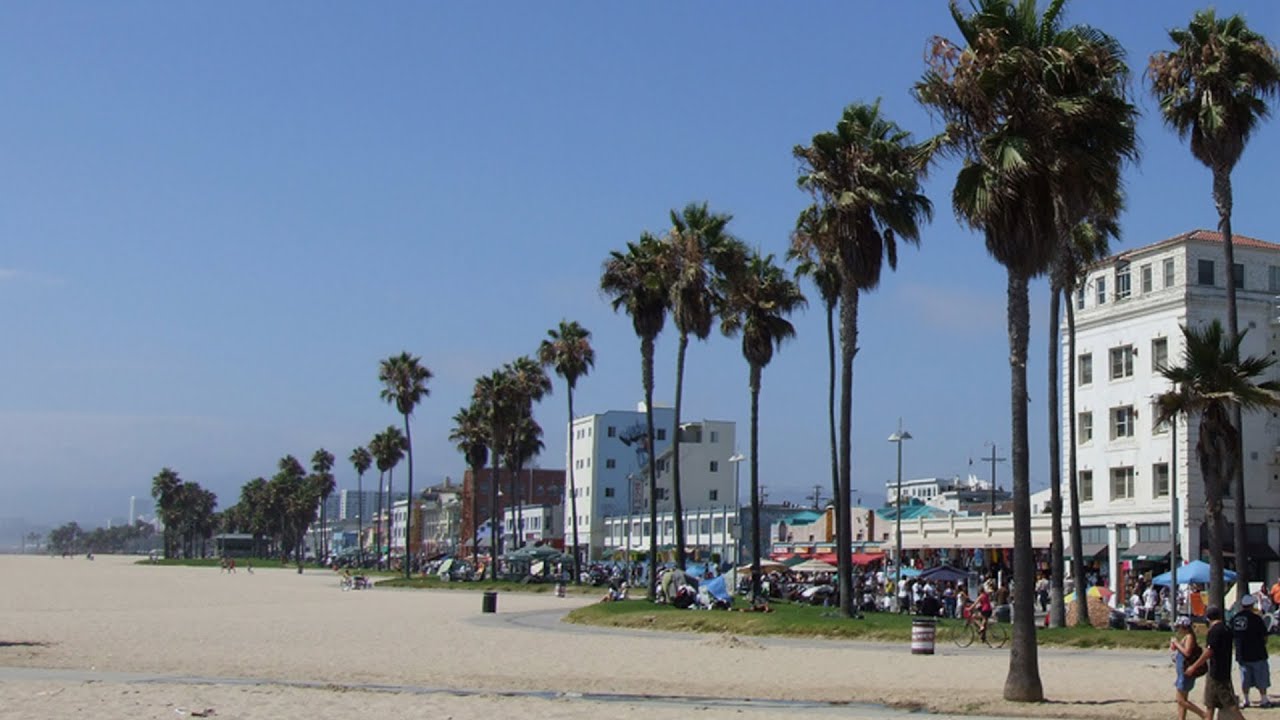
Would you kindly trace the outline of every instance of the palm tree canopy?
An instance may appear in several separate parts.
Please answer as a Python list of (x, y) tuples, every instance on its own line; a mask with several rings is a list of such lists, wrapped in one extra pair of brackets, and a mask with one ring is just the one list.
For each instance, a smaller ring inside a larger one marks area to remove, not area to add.
[(406, 416), (411, 414), (418, 403), (430, 394), (426, 384), (433, 376), (430, 370), (421, 364), (420, 358), (403, 351), (401, 354), (384, 359), (379, 365), (379, 381), (383, 383), (383, 388), (380, 393), (380, 397), (390, 404), (394, 405), (399, 413)]
[(548, 338), (541, 342), (538, 352), (538, 359), (544, 367), (551, 367), (555, 373), (564, 379), (570, 390), (574, 389), (578, 379), (588, 374), (594, 366), (595, 354), (590, 342), (591, 333), (577, 322), (562, 320), (558, 328), (548, 330)]
[(811, 194), (822, 209), (821, 223), (826, 223), (830, 232), (815, 234), (812, 238), (830, 237), (836, 247), (820, 249), (838, 258), (841, 274), (861, 289), (873, 289), (878, 285), (884, 261), (896, 269), (898, 240), (919, 243), (921, 221), (932, 217), (932, 205), (919, 184), (930, 157), (929, 146), (913, 144), (912, 135), (882, 115), (878, 99), (874, 104), (854, 103), (845, 109), (835, 131), (816, 134), (809, 146), (796, 146), (792, 152), (802, 165), (798, 186)]
[(529, 405), (533, 402), (540, 402), (543, 397), (552, 392), (553, 386), (542, 365), (527, 356), (522, 356), (504, 366), (504, 371), (509, 379), (509, 387), (514, 393), (521, 410), (527, 411)]
[(407, 444), (404, 433), (396, 425), (389, 425), (384, 431), (376, 435), (370, 444), (370, 448), (374, 456), (379, 471), (385, 472), (394, 468), (404, 456)]
[(796, 277), (811, 277), (825, 306), (829, 309), (838, 304), (840, 289), (840, 275), (839, 266), (834, 253), (835, 241), (831, 236), (831, 229), (818, 205), (811, 205), (800, 213), (792, 237), (792, 242), (787, 254), (787, 259), (797, 261)]
[(667, 237), (669, 245), (668, 283), (670, 287), (670, 304), (673, 322), (681, 333), (704, 339), (711, 333), (720, 299), (713, 288), (712, 273), (720, 274), (734, 256), (734, 246), (739, 243), (726, 229), (732, 218), (729, 214), (711, 212), (706, 202), (688, 204), (681, 211), (671, 210), (670, 215), (672, 227)]
[(468, 465), (474, 468), (482, 467), (487, 463), (489, 447), (489, 429), (483, 413), (483, 409), (473, 401), (471, 405), (460, 409), (453, 417), (454, 425), (448, 438), (465, 457)]
[(1203, 328), (1182, 327), (1185, 343), (1182, 365), (1163, 369), (1161, 374), (1173, 384), (1173, 388), (1157, 398), (1159, 421), (1166, 421), (1180, 414), (1192, 415), (1203, 412), (1211, 406), (1237, 404), (1245, 411), (1280, 405), (1280, 382), (1273, 380), (1257, 381), (1277, 362), (1271, 357), (1240, 357), (1240, 346), (1247, 329), (1232, 343), (1218, 319)]
[(601, 290), (612, 299), (612, 306), (615, 311), (624, 310), (632, 319), (634, 331), (638, 337), (651, 340), (657, 336), (663, 328), (670, 303), (668, 284), (670, 258), (669, 246), (646, 231), (638, 242), (628, 243), (626, 253), (613, 251), (604, 263), (601, 280)]
[(1028, 277), (1045, 272), (1062, 243), (1044, 241), (1062, 236), (1101, 207), (1115, 207), (1123, 163), (1136, 157), (1136, 109), (1126, 95), (1128, 72), (1122, 47), (1111, 37), (1089, 26), (1062, 26), (1063, 0), (1052, 0), (1041, 16), (1033, 0), (977, 0), (967, 16), (952, 2), (952, 15), (966, 44), (963, 48), (942, 37), (933, 39), (928, 71), (914, 89), (918, 99), (947, 123), (936, 145), (965, 157), (952, 194), (953, 209), (962, 221), (984, 232), (989, 253), (1013, 272)]
[(372, 457), (368, 449), (364, 445), (354, 449), (349, 457), (349, 460), (359, 475), (363, 475), (372, 465)]
[(775, 350), (785, 340), (795, 336), (795, 328), (786, 317), (796, 310), (805, 306), (806, 301), (797, 283), (788, 277), (784, 269), (775, 264), (772, 255), (762, 256), (754, 252), (743, 269), (730, 275), (725, 288), (726, 312), (722, 320), (722, 332), (730, 337), (742, 332), (742, 348), (744, 357), (755, 367), (763, 368), (770, 363)]
[(1188, 27), (1169, 30), (1174, 49), (1152, 54), (1148, 69), (1148, 76), (1165, 122), (1184, 138), (1189, 138), (1193, 155), (1206, 166), (1230, 171), (1238, 161), (1248, 140), (1260, 122), (1269, 115), (1268, 101), (1274, 99), (1280, 86), (1280, 65), (1276, 49), (1261, 35), (1251, 30), (1241, 15), (1218, 18), (1213, 8), (1196, 11)]
[(504, 455), (506, 465), (510, 468), (522, 467), (539, 454), (545, 447), (542, 439), (543, 431), (540, 425), (531, 417), (526, 416), (520, 419), (512, 430), (513, 438), (512, 443)]

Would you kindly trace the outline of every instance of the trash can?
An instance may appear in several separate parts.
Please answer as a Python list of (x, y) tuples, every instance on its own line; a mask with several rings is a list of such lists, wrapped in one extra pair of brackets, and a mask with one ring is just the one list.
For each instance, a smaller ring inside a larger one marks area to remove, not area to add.
[(483, 593), (482, 608), (482, 613), (496, 613), (497, 601), (497, 596), (499, 594), (495, 591), (486, 591)]
[(929, 617), (914, 617), (912, 621), (911, 646), (911, 654), (933, 655), (935, 649), (936, 619)]

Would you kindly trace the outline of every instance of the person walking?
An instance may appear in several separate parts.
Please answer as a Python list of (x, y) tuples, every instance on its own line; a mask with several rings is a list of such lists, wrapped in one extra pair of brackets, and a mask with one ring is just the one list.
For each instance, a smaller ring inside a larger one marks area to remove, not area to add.
[(1231, 678), (1232, 633), (1223, 620), (1223, 609), (1217, 605), (1206, 608), (1205, 615), (1210, 624), (1206, 639), (1206, 647), (1197, 660), (1183, 674), (1194, 678), (1203, 664), (1208, 663), (1204, 695), (1206, 720), (1214, 720), (1216, 714), (1234, 720), (1243, 720), (1243, 715), (1238, 708), (1238, 701), (1233, 689)]
[(1266, 709), (1272, 706), (1268, 694), (1270, 674), (1267, 647), (1267, 630), (1261, 617), (1256, 613), (1257, 599), (1253, 594), (1241, 597), (1241, 610), (1231, 618), (1230, 626), (1234, 639), (1236, 659), (1240, 667), (1241, 677), (1241, 707), (1250, 707), (1249, 692), (1250, 688), (1256, 688), (1260, 696), (1259, 706)]
[(1195, 684), (1195, 677), (1189, 676), (1186, 671), (1199, 657), (1202, 652), (1191, 619), (1187, 616), (1181, 616), (1176, 620), (1174, 628), (1175, 636), (1170, 641), (1170, 646), (1176, 671), (1175, 682), (1175, 692), (1178, 720), (1186, 720), (1186, 715), (1188, 710), (1201, 718), (1206, 718), (1206, 711), (1189, 699), (1189, 694)]

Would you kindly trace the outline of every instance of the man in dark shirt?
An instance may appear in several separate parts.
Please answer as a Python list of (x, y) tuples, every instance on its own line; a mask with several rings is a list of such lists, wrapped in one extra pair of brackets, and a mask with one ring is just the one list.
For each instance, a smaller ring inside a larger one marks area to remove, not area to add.
[(1221, 717), (1242, 720), (1243, 716), (1238, 707), (1238, 702), (1232, 686), (1231, 677), (1232, 632), (1223, 621), (1223, 609), (1217, 606), (1211, 606), (1206, 609), (1205, 615), (1210, 624), (1206, 640), (1206, 647), (1197, 661), (1185, 669), (1184, 674), (1194, 678), (1194, 673), (1204, 663), (1209, 662), (1209, 669), (1205, 679), (1204, 703), (1207, 711), (1206, 720), (1214, 720), (1216, 712), (1221, 711)]
[(1249, 688), (1257, 688), (1261, 697), (1260, 706), (1267, 709), (1271, 704), (1268, 695), (1270, 675), (1268, 657), (1266, 646), (1267, 632), (1265, 624), (1255, 611), (1257, 600), (1255, 596), (1251, 594), (1241, 598), (1241, 610), (1234, 615), (1229, 624), (1234, 637), (1236, 658), (1241, 670), (1241, 688), (1242, 707), (1249, 707)]

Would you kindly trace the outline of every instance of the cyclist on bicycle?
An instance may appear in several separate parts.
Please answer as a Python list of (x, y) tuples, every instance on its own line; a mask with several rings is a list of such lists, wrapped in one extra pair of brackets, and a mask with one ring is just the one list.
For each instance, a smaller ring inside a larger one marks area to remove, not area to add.
[(971, 617), (977, 615), (979, 637), (985, 644), (987, 641), (987, 634), (988, 624), (993, 612), (991, 594), (994, 589), (989, 579), (982, 587), (978, 597), (970, 607)]

